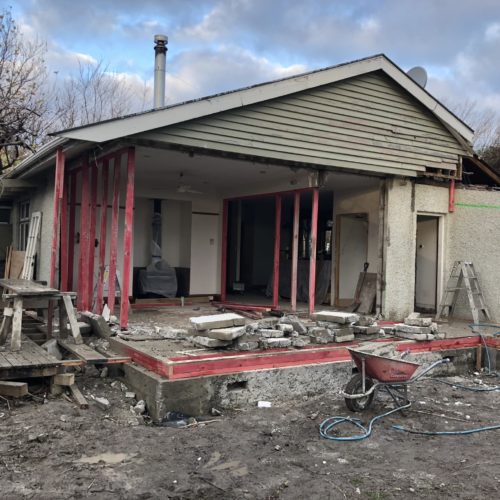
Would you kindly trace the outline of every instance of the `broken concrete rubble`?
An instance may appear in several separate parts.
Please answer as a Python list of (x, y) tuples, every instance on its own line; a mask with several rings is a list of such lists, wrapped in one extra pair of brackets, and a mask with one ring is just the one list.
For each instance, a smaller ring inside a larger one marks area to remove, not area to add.
[(216, 348), (222, 347), (226, 347), (231, 344), (231, 341), (226, 341), (212, 338), (203, 336), (198, 336), (193, 338), (193, 343), (201, 347)]
[(224, 313), (222, 314), (194, 317), (190, 318), (190, 322), (198, 331), (202, 330), (206, 330), (224, 328), (236, 326), (245, 326), (245, 319), (244, 317), (234, 313)]
[(273, 337), (271, 338), (262, 338), (259, 343), (260, 346), (265, 349), (276, 348), (280, 348), (291, 347), (292, 343), (291, 339), (284, 337)]
[(211, 338), (226, 341), (231, 341), (241, 336), (245, 333), (245, 326), (237, 326), (239, 327), (234, 327), (214, 329), (208, 331), (206, 335)]
[(312, 318), (317, 321), (324, 321), (342, 324), (348, 324), (353, 323), (359, 320), (359, 315), (353, 313), (334, 311), (320, 311), (313, 314)]
[(432, 318), (428, 317), (421, 317), (420, 313), (413, 312), (405, 320), (405, 322), (394, 325), (394, 335), (395, 335), (401, 338), (409, 339), (419, 341), (431, 340), (444, 338), (444, 334), (439, 332), (437, 324), (432, 321)]

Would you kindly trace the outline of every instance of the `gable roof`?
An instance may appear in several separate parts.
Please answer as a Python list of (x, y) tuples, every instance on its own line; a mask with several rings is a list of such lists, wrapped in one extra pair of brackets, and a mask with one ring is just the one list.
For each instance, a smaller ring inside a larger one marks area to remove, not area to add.
[(402, 87), (425, 107), (430, 110), (443, 125), (461, 142), (471, 143), (474, 131), (430, 94), (416, 83), (400, 68), (382, 53), (374, 56), (286, 78), (181, 103), (157, 109), (57, 132), (54, 135), (70, 139), (100, 143), (148, 131), (221, 112), (230, 110), (288, 95), (376, 71), (382, 71)]

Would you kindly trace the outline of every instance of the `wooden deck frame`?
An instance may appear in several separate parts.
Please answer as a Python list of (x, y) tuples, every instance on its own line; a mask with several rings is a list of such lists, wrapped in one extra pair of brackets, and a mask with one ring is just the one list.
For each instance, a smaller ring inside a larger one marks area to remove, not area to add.
[(132, 243), (134, 200), (135, 166), (135, 147), (129, 147), (127, 155), (127, 181), (125, 207), (124, 236), (123, 269), (122, 287), (120, 297), (120, 326), (123, 330), (128, 324), (129, 300), (131, 265)]
[(94, 307), (95, 311), (99, 314), (102, 313), (104, 289), (104, 278), (105, 270), (106, 248), (107, 218), (108, 192), (109, 164), (109, 160), (105, 159), (102, 164), (101, 173), (102, 177), (101, 188), (100, 224), (99, 247), (99, 257), (97, 289), (97, 295)]

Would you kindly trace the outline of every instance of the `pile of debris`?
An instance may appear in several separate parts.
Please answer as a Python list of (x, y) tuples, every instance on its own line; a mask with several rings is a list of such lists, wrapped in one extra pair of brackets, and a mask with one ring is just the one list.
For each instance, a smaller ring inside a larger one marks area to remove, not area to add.
[(432, 318), (428, 317), (423, 317), (417, 312), (412, 313), (405, 319), (404, 323), (399, 323), (394, 326), (394, 333), (397, 337), (419, 341), (442, 339), (445, 337), (444, 333), (439, 332), (437, 323), (433, 322)]
[(192, 339), (196, 346), (207, 348), (229, 348), (242, 351), (247, 351), (259, 349), (282, 348), (291, 347), (302, 348), (309, 344), (324, 344), (346, 342), (354, 340), (356, 333), (364, 336), (377, 335), (381, 332), (373, 317), (364, 317), (352, 313), (328, 311), (322, 311), (314, 314), (311, 319), (301, 319), (293, 315), (266, 318), (246, 324), (245, 318), (235, 313), (228, 313), (190, 318), (191, 323), (196, 332)]

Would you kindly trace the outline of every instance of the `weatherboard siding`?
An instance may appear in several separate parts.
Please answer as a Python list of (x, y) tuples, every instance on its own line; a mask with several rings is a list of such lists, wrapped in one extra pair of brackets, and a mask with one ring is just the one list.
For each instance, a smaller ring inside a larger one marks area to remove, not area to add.
[(141, 134), (138, 137), (161, 142), (275, 159), (303, 162), (328, 167), (346, 168), (364, 171), (413, 176), (427, 167), (451, 169), (456, 168), (459, 155), (468, 153), (434, 115), (384, 74), (375, 72), (317, 88), (196, 119)]

